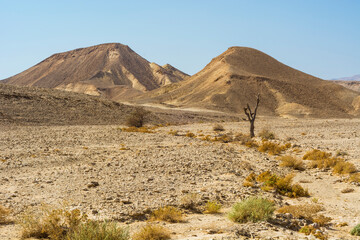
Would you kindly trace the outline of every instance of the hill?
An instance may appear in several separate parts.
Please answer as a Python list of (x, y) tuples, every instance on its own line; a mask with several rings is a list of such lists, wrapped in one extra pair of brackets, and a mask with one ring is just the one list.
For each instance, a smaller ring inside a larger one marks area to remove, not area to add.
[(349, 77), (335, 78), (331, 80), (337, 80), (352, 81), (360, 81), (360, 74), (356, 75)]
[(155, 63), (151, 63), (140, 56), (127, 46), (117, 43), (108, 43), (61, 53), (55, 54), (23, 72), (4, 80), (5, 83), (16, 85), (41, 87), (46, 88), (52, 88), (83, 93), (94, 95), (103, 95), (112, 99), (119, 100), (124, 96), (129, 97), (141, 94), (143, 92), (155, 89), (165, 85), (183, 80), (187, 75), (180, 71), (170, 65), (160, 66)]
[(183, 81), (163, 87), (145, 94), (137, 98), (136, 102), (143, 103), (148, 102), (165, 104), (183, 107), (198, 107), (224, 111), (242, 113), (244, 105), (255, 102), (255, 97), (259, 92), (261, 96), (261, 103), (259, 109), (259, 114), (299, 117), (307, 116), (316, 117), (348, 117), (359, 113), (359, 104), (360, 100), (359, 93), (352, 91), (333, 83), (312, 76), (287, 66), (262, 52), (251, 48), (241, 47), (232, 47), (212, 60), (203, 70)]
[(360, 92), (360, 81), (356, 81), (342, 80), (332, 80), (332, 82), (333, 82), (340, 85), (345, 87), (354, 91)]

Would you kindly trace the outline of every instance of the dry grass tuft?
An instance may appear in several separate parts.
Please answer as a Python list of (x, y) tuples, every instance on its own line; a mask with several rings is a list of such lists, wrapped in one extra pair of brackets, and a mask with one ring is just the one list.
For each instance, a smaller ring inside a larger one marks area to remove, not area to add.
[(216, 201), (208, 201), (205, 206), (205, 210), (204, 213), (210, 214), (214, 214), (219, 213), (220, 209), (221, 209), (222, 205)]
[(147, 127), (132, 127), (134, 126), (126, 128), (122, 128), (120, 129), (124, 132), (133, 132), (148, 133), (154, 133), (154, 131)]
[(360, 173), (353, 173), (355, 174), (351, 174), (348, 180), (350, 182), (356, 183), (360, 183)]
[(166, 206), (153, 211), (152, 213), (151, 220), (156, 220), (168, 222), (173, 223), (182, 222), (183, 220), (182, 212), (178, 209), (172, 206)]
[(143, 227), (137, 232), (132, 236), (132, 240), (166, 240), (171, 239), (170, 234), (168, 230), (161, 226), (148, 224), (149, 225), (147, 225)]
[(319, 160), (326, 159), (331, 157), (331, 153), (324, 152), (316, 149), (312, 149), (314, 150), (309, 151), (303, 156), (303, 160)]
[(273, 202), (263, 198), (251, 197), (235, 204), (228, 215), (229, 219), (235, 222), (239, 223), (243, 223), (251, 221), (252, 222), (265, 221), (269, 219), (272, 215), (275, 209), (274, 204)]
[(19, 223), (22, 228), (22, 237), (25, 238), (33, 237), (38, 238), (49, 238), (53, 240), (63, 240), (69, 234), (73, 232), (83, 223), (87, 221), (87, 215), (83, 214), (77, 209), (69, 211), (64, 208), (55, 208), (48, 205), (44, 205), (39, 209), (29, 209), (22, 214), (19, 218)]
[(262, 173), (258, 176), (256, 180), (260, 182), (263, 182), (263, 185), (261, 189), (265, 191), (269, 191), (274, 190), (280, 194), (286, 196), (293, 198), (300, 197), (306, 197), (310, 196), (307, 189), (304, 189), (301, 185), (297, 184), (292, 184), (292, 180), (294, 176), (294, 175), (290, 174), (284, 177), (280, 177), (274, 174), (272, 174), (268, 171)]
[(180, 201), (180, 206), (185, 209), (197, 212), (199, 212), (198, 206), (201, 205), (201, 198), (199, 194), (195, 193), (189, 193), (182, 197)]
[(292, 214), (293, 217), (298, 218), (303, 218), (312, 221), (316, 217), (318, 212), (323, 211), (324, 209), (321, 205), (315, 204), (311, 204), (307, 205), (294, 205), (284, 206), (278, 209), (277, 210), (278, 213), (288, 213)]
[(339, 174), (346, 174), (355, 173), (357, 170), (354, 164), (353, 164), (349, 162), (345, 162), (344, 160), (341, 160), (337, 162), (333, 168), (333, 172)]
[(275, 139), (275, 134), (268, 129), (262, 129), (260, 133), (257, 135), (263, 139), (270, 140)]
[(303, 161), (299, 159), (293, 158), (295, 157), (290, 156), (286, 155), (288, 156), (283, 156), (279, 158), (281, 162), (280, 166), (285, 167), (293, 168), (293, 169), (301, 171), (305, 170), (305, 165)]
[(187, 132), (186, 134), (186, 138), (187, 137), (193, 138), (197, 136), (195, 134), (191, 132)]
[(76, 230), (68, 235), (66, 239), (69, 240), (124, 240), (128, 240), (130, 237), (127, 229), (118, 227), (116, 222), (103, 222), (91, 221), (87, 221), (79, 226)]
[(291, 145), (292, 144), (288, 143), (284, 145), (280, 145), (276, 143), (268, 141), (263, 141), (262, 146), (261, 144), (258, 148), (258, 151), (262, 152), (266, 152), (271, 155), (278, 155), (282, 153), (284, 151), (291, 147)]

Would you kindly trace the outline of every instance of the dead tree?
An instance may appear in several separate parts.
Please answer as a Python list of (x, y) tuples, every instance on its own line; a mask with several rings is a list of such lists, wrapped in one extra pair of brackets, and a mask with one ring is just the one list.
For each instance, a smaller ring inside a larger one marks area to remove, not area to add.
[(258, 94), (257, 98), (257, 102), (255, 107), (254, 112), (252, 112), (250, 107), (248, 103), (247, 105), (248, 106), (244, 108), (244, 111), (247, 117), (249, 122), (250, 122), (250, 136), (251, 138), (255, 137), (254, 130), (254, 124), (256, 117), (258, 107), (260, 100), (260, 94)]

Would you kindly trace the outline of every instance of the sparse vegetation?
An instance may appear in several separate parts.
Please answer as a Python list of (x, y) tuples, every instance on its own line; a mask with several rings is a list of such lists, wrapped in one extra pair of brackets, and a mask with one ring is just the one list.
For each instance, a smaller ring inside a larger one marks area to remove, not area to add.
[(191, 132), (187, 132), (186, 134), (186, 138), (187, 137), (193, 138), (197, 136), (195, 134)]
[(244, 145), (248, 142), (252, 140), (249, 135), (248, 135), (241, 133), (237, 133), (239, 134), (235, 135), (234, 141), (238, 141), (239, 142), (243, 145)]
[(171, 223), (182, 222), (183, 220), (182, 212), (178, 209), (172, 206), (166, 206), (153, 211), (152, 213), (151, 220), (157, 220), (169, 222)]
[(130, 237), (127, 229), (118, 227), (115, 222), (102, 222), (92, 221), (88, 221), (83, 223), (74, 231), (67, 236), (66, 240), (106, 240), (128, 240)]
[(188, 194), (187, 194), (181, 198), (180, 203), (181, 207), (185, 209), (190, 210), (197, 212), (199, 212), (198, 206), (201, 204), (201, 199), (199, 195), (200, 194), (194, 193), (190, 193)]
[(280, 194), (283, 195), (294, 198), (299, 197), (308, 197), (309, 195), (308, 191), (302, 187), (298, 184), (292, 184), (292, 180), (294, 176), (290, 174), (284, 177), (280, 177), (275, 174), (272, 174), (268, 171), (262, 173), (258, 176), (256, 180), (260, 182), (263, 182), (263, 185), (261, 189), (265, 191), (269, 191), (274, 190)]
[(277, 210), (278, 213), (288, 213), (292, 214), (293, 217), (298, 218), (302, 218), (310, 221), (314, 221), (314, 217), (315, 219), (317, 217), (317, 213), (324, 210), (324, 209), (321, 205), (315, 204), (308, 204), (306, 205), (292, 205), (284, 206), (278, 209)]
[(258, 135), (260, 137), (263, 139), (270, 140), (275, 139), (275, 134), (268, 129), (262, 129)]
[(126, 125), (130, 127), (138, 127), (136, 128), (142, 127), (144, 123), (145, 117), (148, 113), (147, 111), (146, 111), (142, 108), (138, 108), (132, 112), (127, 118), (126, 121)]
[(161, 226), (148, 224), (149, 225), (147, 225), (143, 227), (137, 232), (132, 236), (132, 240), (164, 240), (171, 239), (170, 234), (168, 230)]
[(31, 237), (40, 238), (48, 238), (52, 240), (61, 240), (65, 239), (67, 235), (72, 233), (83, 223), (87, 222), (87, 216), (79, 211), (81, 210), (75, 209), (70, 211), (63, 208), (55, 208), (47, 205), (43, 205), (40, 209), (29, 209), (19, 217), (19, 221), (18, 221), (22, 228), (22, 237), (25, 238)]
[(352, 234), (350, 235), (359, 236), (360, 236), (360, 224), (357, 225), (352, 229), (350, 233)]
[(120, 129), (124, 132), (133, 132), (148, 133), (153, 133), (155, 132), (151, 129), (147, 127), (143, 127), (145, 126), (141, 127), (132, 127), (122, 128)]
[(263, 144), (258, 147), (258, 151), (262, 152), (266, 152), (271, 155), (278, 155), (282, 153), (284, 151), (291, 147), (291, 145), (292, 144), (288, 143), (284, 145), (280, 145), (280, 144), (268, 141), (266, 141), (266, 140), (261, 143)]
[(222, 127), (224, 126), (220, 124), (216, 124), (215, 126), (214, 124), (213, 130), (217, 132), (225, 131), (224, 127)]
[(10, 210), (9, 209), (4, 207), (5, 206), (0, 205), (0, 224), (5, 224), (9, 222), (8, 218), (10, 213)]
[(293, 169), (301, 171), (305, 170), (305, 165), (303, 161), (294, 157), (287, 155), (285, 156), (283, 156), (279, 157), (280, 161), (281, 161), (280, 166), (285, 167), (293, 168)]
[(220, 209), (221, 209), (222, 205), (216, 201), (208, 201), (205, 206), (205, 210), (204, 213), (212, 214), (219, 213)]
[(354, 164), (353, 164), (349, 162), (345, 162), (345, 161), (341, 159), (342, 160), (337, 161), (334, 167), (333, 168), (333, 172), (339, 174), (346, 174), (355, 173), (357, 170)]
[(232, 208), (228, 216), (230, 220), (231, 220), (238, 223), (243, 223), (251, 221), (252, 222), (265, 221), (269, 219), (272, 215), (275, 209), (274, 204), (274, 203), (266, 199), (262, 198), (255, 197), (251, 197), (235, 204)]
[(303, 157), (304, 160), (320, 160), (327, 159), (331, 157), (331, 153), (324, 152), (316, 149), (314, 149), (312, 150), (307, 152)]
[(317, 238), (323, 240), (325, 240), (329, 238), (320, 231), (318, 231), (318, 229), (311, 225), (307, 225), (303, 227), (299, 230), (300, 233), (304, 233), (305, 235), (309, 235), (311, 234)]

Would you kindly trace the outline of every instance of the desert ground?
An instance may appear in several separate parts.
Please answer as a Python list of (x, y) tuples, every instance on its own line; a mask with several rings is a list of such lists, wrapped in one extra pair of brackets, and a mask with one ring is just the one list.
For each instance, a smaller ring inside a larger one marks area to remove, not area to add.
[[(182, 125), (163, 125), (154, 129), (149, 128), (151, 133), (139, 132), (125, 132), (122, 125), (25, 126), (6, 124), (0, 126), (0, 204), (11, 210), (10, 220), (8, 224), (0, 225), (0, 239), (21, 239), (21, 229), (17, 223), (18, 216), (30, 207), (36, 208), (42, 204), (60, 205), (65, 202), (69, 208), (76, 208), (87, 214), (91, 219), (100, 220), (104, 219), (117, 221), (119, 225), (128, 227), (131, 234), (147, 223), (152, 210), (169, 205), (178, 207), (184, 214), (184, 221), (179, 223), (151, 222), (168, 228), (173, 239), (316, 239), (311, 235), (306, 235), (290, 229), (279, 223), (283, 216), (275, 211), (272, 221), (252, 223), (234, 223), (228, 219), (227, 214), (233, 204), (250, 196), (260, 196), (272, 200), (278, 208), (285, 205), (316, 204), (323, 206), (322, 215), (332, 218), (329, 225), (318, 229), (329, 239), (358, 239), (349, 233), (354, 226), (360, 223), (360, 187), (358, 183), (350, 183), (346, 174), (338, 175), (327, 169), (307, 168), (304, 172), (279, 166), (278, 156), (271, 155), (243, 145), (236, 141), (231, 142), (211, 141), (203, 140), (208, 134), (211, 138), (222, 135), (233, 136), (241, 132), (248, 134), (249, 124), (246, 120), (236, 122), (220, 122), (225, 130), (220, 132), (213, 131), (214, 123), (201, 122)], [(317, 149), (334, 154), (341, 153), (343, 158), (360, 169), (360, 119), (291, 119), (259, 116), (255, 123), (256, 135), (263, 129), (268, 129), (275, 134), (275, 140), (270, 140), (280, 144), (291, 143), (291, 147), (281, 154), (295, 156), (300, 159), (308, 150)], [(268, 170), (279, 175), (295, 173), (294, 182), (309, 190), (310, 197), (289, 198), (274, 191), (265, 191), (258, 187), (247, 187), (242, 184), (251, 171), (257, 174)], [(218, 214), (205, 214), (200, 211), (208, 200), (222, 203), (222, 208)], [(183, 208), (185, 199), (190, 196), (195, 197), (199, 212)], [(255, 137), (256, 142), (261, 143), (261, 138)], [(303, 160), (307, 165), (309, 160)]]

